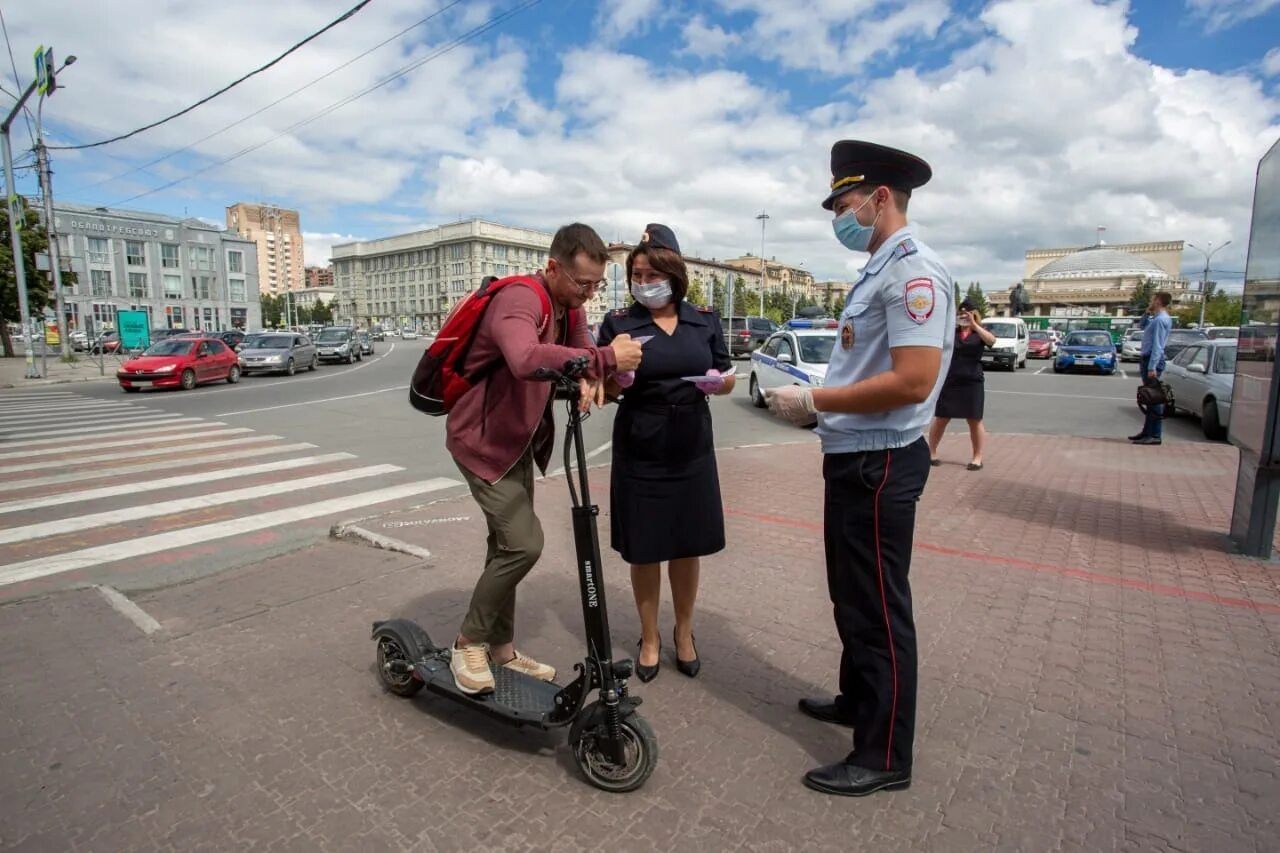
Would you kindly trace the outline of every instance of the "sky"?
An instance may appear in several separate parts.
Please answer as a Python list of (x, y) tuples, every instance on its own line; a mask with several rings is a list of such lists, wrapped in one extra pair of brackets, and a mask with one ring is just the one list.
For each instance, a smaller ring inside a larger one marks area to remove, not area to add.
[[(718, 259), (761, 252), (760, 212), (765, 212), (764, 253), (826, 279), (854, 278), (867, 257), (841, 248), (820, 203), (830, 180), (829, 147), (838, 139), (865, 139), (909, 150), (931, 163), (935, 178), (913, 195), (909, 213), (919, 237), (938, 252), (957, 281), (1004, 289), (1021, 278), (1028, 248), (1093, 245), (1101, 225), (1109, 244), (1174, 239), (1216, 248), (1211, 276), (1229, 287), (1243, 278), (1257, 162), (1280, 137), (1280, 0), (555, 0), (375, 0), (277, 65), (180, 118), (121, 142), (80, 150), (51, 150), (55, 199), (224, 222), (225, 207), (238, 201), (268, 201), (301, 211), (307, 264), (324, 264), (333, 243), (392, 235), (474, 216), (549, 231), (572, 220), (592, 224), (606, 240), (636, 241), (650, 221), (672, 226), (686, 254)], [(87, 144), (125, 133), (194, 103), (330, 23), (358, 0), (45, 1), (1, 5), (14, 61), (1, 64), (6, 111), (32, 76), (32, 52), (41, 44), (78, 57), (41, 113), (48, 146)], [(18, 166), (31, 164), (29, 126), (19, 119), (12, 130)], [(1204, 258), (1188, 249), (1183, 273), (1198, 281)], [(36, 193), (34, 172), (20, 168), (19, 192)]]

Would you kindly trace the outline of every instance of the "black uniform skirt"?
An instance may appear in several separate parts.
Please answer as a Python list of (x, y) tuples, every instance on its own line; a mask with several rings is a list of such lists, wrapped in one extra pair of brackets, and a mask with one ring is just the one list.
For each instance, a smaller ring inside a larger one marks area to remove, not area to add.
[(725, 548), (724, 519), (714, 447), (710, 409), (705, 398), (693, 405), (621, 405), (614, 422), (611, 482), (611, 546), (628, 562), (635, 565), (711, 555)]
[(981, 379), (975, 380), (949, 380), (942, 387), (935, 409), (935, 415), (940, 418), (969, 419), (981, 420), (984, 416), (984, 383)]

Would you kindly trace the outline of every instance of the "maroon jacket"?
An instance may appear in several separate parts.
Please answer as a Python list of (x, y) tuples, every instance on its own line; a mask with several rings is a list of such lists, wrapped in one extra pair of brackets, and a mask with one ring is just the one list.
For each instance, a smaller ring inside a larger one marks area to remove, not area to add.
[[(568, 360), (585, 355), (591, 359), (588, 377), (595, 380), (615, 371), (616, 361), (612, 347), (596, 348), (588, 330), (585, 309), (579, 308), (566, 346), (554, 343), (563, 339), (567, 316), (552, 298), (553, 315), (544, 327), (542, 301), (530, 287), (514, 283), (503, 288), (490, 302), (479, 324), (464, 369), (470, 372), (501, 359), (499, 367), (460, 398), (446, 418), (447, 448), (461, 466), (492, 484), (501, 479), (533, 444), (534, 460), (545, 474), (555, 440), (549, 404), (552, 383), (532, 378), (538, 368), (561, 369)], [(546, 283), (540, 273), (537, 279), (545, 289)]]

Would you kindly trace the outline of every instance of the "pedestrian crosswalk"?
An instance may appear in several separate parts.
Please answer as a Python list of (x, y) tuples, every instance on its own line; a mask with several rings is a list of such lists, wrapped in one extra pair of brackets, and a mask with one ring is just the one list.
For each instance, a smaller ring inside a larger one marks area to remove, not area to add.
[(363, 464), (354, 448), (326, 450), (309, 443), (215, 420), (161, 411), (132, 401), (111, 402), (52, 387), (0, 393), (0, 589), (48, 577), (71, 584), (110, 582), (120, 572), (161, 571), (198, 553), (207, 560), (211, 546), (230, 554), (243, 543), (261, 544), (261, 537), (313, 529), (317, 536), (340, 517), (381, 510), (396, 503), (462, 484), (447, 477), (417, 480), (399, 464)]

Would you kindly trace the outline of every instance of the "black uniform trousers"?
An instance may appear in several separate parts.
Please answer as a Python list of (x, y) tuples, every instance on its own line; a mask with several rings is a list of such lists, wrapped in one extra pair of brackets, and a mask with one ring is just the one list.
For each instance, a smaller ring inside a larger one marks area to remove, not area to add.
[(854, 721), (854, 748), (846, 760), (852, 764), (878, 770), (910, 770), (912, 763), (917, 687), (917, 647), (908, 574), (911, 558), (916, 508), (928, 476), (930, 454), (924, 438), (899, 449), (825, 455), (824, 462), (825, 496), (825, 541), (829, 591), (838, 632), (843, 645), (837, 706)]

